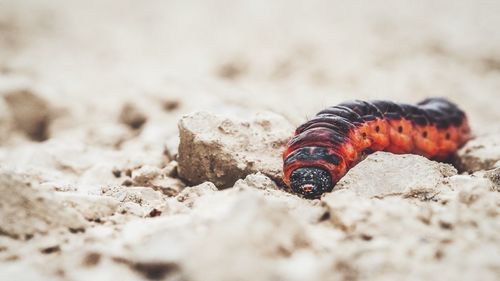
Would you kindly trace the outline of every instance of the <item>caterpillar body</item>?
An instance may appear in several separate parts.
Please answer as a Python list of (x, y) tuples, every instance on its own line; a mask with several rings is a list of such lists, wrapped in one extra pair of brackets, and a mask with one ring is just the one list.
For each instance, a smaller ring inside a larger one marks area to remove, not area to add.
[(294, 135), (289, 141), (283, 154), (283, 179), (286, 185), (294, 192), (308, 198), (315, 198), (326, 192), (330, 192), (341, 177), (368, 154), (377, 151), (384, 151), (400, 154), (408, 153), (421, 155), (431, 159), (442, 161), (449, 159), (471, 138), (470, 128), (465, 113), (454, 104), (443, 98), (429, 98), (415, 105), (396, 103), (388, 101), (363, 101), (357, 100), (343, 103), (322, 110), (313, 118), (297, 128)]

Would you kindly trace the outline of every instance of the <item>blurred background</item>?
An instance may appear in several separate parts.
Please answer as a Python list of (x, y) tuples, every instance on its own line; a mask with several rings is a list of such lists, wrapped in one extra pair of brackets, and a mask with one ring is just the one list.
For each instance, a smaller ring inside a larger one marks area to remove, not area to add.
[[(175, 121), (184, 113), (202, 109), (218, 113), (237, 113), (270, 110), (281, 114), (297, 125), (324, 107), (349, 99), (385, 99), (413, 103), (430, 96), (447, 96), (466, 110), (476, 131), (498, 130), (500, 94), (500, 2), (493, 0), (465, 1), (397, 1), (332, 1), (328, 0), (298, 1), (246, 1), (224, 0), (198, 1), (123, 0), (75, 1), (41, 0), (0, 0), (0, 91), (29, 88), (61, 110), (51, 126), (52, 135), (85, 124), (117, 119), (123, 103), (130, 102), (149, 112), (151, 120), (169, 125), (175, 130)], [(5, 112), (6, 105), (0, 102), (0, 111)]]
[[(200, 0), (0, 0), (0, 200), (0, 253), (0, 280), (159, 280), (170, 274), (187, 274), (185, 280), (374, 280), (400, 279), (498, 280), (498, 193), (487, 191), (484, 177), (460, 175), (451, 182), (450, 191), (438, 196), (432, 190), (421, 193), (394, 193), (370, 199), (340, 193), (322, 202), (304, 200), (276, 190), (270, 178), (257, 175), (263, 183), (244, 185), (263, 194), (239, 192), (241, 187), (218, 192), (209, 184), (187, 189), (177, 173), (178, 121), (183, 115), (200, 110), (243, 118), (265, 110), (279, 113), (296, 126), (326, 107), (351, 99), (385, 99), (412, 104), (431, 96), (447, 97), (466, 111), (475, 135), (500, 130), (500, 0), (374, 0), (362, 1), (318, 0)], [(499, 135), (492, 135), (475, 147), (486, 163), (494, 161)], [(77, 215), (89, 227), (59, 231)], [(386, 178), (406, 181), (405, 173), (380, 173), (379, 183)], [(281, 160), (269, 154), (260, 162), (274, 164), (281, 168)], [(47, 235), (33, 235), (27, 231), (46, 225)], [(416, 166), (421, 172), (439, 169), (433, 162), (424, 167), (418, 162)], [(261, 125), (277, 136), (279, 125)], [(139, 179), (162, 180), (158, 187)], [(441, 170), (436, 182), (448, 182)], [(18, 232), (28, 234), (25, 240), (15, 238)], [(247, 141), (247, 132), (233, 135)], [(237, 167), (228, 157), (221, 162)], [(10, 233), (2, 231), (2, 226), (15, 229)], [(256, 144), (255, 155), (264, 154)], [(172, 197), (183, 189), (187, 195)], [(263, 137), (264, 148), (272, 140)], [(281, 142), (272, 142), (273, 152)], [(437, 176), (429, 172), (430, 183)], [(255, 138), (264, 136), (256, 129)]]

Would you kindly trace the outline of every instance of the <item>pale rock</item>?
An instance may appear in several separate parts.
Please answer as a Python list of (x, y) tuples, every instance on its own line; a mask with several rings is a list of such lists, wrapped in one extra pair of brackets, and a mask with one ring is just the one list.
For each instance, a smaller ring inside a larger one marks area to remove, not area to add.
[(165, 195), (170, 196), (174, 196), (178, 194), (185, 186), (183, 182), (180, 180), (176, 178), (166, 177), (161, 177), (155, 179), (150, 182), (148, 186), (150, 186), (156, 190), (160, 191)]
[(500, 161), (500, 132), (495, 134), (492, 134), (479, 136), (469, 142), (462, 148), (458, 151), (458, 162), (457, 164), (460, 170), (471, 172), (493, 169)]
[(160, 191), (164, 194), (168, 196), (174, 196), (178, 194), (185, 186), (183, 182), (179, 179), (170, 177), (166, 175), (164, 170), (156, 167), (146, 165), (132, 171), (132, 177), (133, 185), (138, 186), (143, 186), (150, 187), (156, 190)]
[(138, 204), (142, 206), (149, 206), (154, 207), (162, 204), (162, 193), (153, 189), (149, 187), (124, 187), (120, 186), (118, 187), (108, 187), (103, 189), (102, 191), (104, 195), (110, 196), (123, 203), (128, 202), (132, 202)]
[(84, 216), (88, 220), (96, 220), (113, 215), (117, 210), (119, 205), (119, 201), (114, 198), (107, 196), (83, 195), (84, 194), (72, 193), (67, 192), (65, 193), (58, 193), (56, 197), (64, 206), (69, 207), (76, 210)]
[(122, 146), (127, 141), (135, 137), (137, 132), (129, 130), (131, 129), (125, 125), (113, 122), (103, 122), (96, 126), (86, 128), (85, 134), (86, 143), (92, 145), (108, 147), (118, 148)]
[(151, 183), (151, 181), (157, 177), (161, 175), (161, 169), (152, 166), (146, 165), (145, 165), (137, 169), (132, 171), (132, 179), (135, 185), (142, 186), (146, 186)]
[(19, 90), (14, 90), (4, 94), (4, 98), (13, 118), (15, 126), (33, 140), (38, 141), (43, 141), (48, 139), (50, 134), (49, 129), (52, 120), (51, 109), (47, 101), (31, 91), (27, 89), (21, 89)]
[(467, 175), (456, 175), (449, 178), (449, 183), (450, 185), (456, 193), (450, 193), (449, 196), (457, 196), (459, 202), (467, 205), (471, 205), (477, 201), (480, 197), (485, 196), (492, 190), (492, 184), (487, 178)]
[(204, 112), (198, 112), (183, 117), (179, 122), (180, 139), (178, 161), (178, 168), (179, 176), (184, 179), (190, 184), (199, 184), (205, 181), (210, 181), (220, 188), (226, 188), (231, 186), (239, 179), (243, 178), (247, 175), (259, 171), (275, 181), (281, 181), (282, 165), (281, 154), (294, 129), (289, 122), (279, 115), (269, 113), (255, 116), (253, 119), (245, 121), (234, 119), (230, 119)]
[(129, 214), (140, 217), (144, 217), (146, 215), (147, 211), (147, 209), (138, 204), (134, 202), (125, 202), (121, 204), (120, 205), (117, 211), (122, 214)]
[(447, 189), (445, 185), (449, 177), (457, 174), (456, 169), (450, 165), (432, 161), (419, 155), (397, 155), (385, 152), (377, 152), (372, 154), (351, 169), (335, 186), (334, 191), (342, 189), (348, 189), (354, 191), (356, 194), (367, 197), (380, 197), (398, 195), (405, 197), (415, 197), (424, 200), (428, 200), (440, 193), (443, 189)]
[(240, 179), (235, 183), (233, 188), (243, 188), (250, 187), (262, 190), (278, 190), (279, 188), (274, 181), (273, 182), (270, 178), (259, 172), (255, 174), (253, 174), (247, 175), (244, 179)]
[(198, 198), (200, 197), (217, 191), (216, 187), (213, 183), (209, 182), (205, 182), (203, 183), (195, 186), (189, 187), (187, 187), (179, 193), (176, 197), (176, 199), (180, 202), (182, 202), (188, 206), (192, 206), (193, 202)]
[(163, 149), (163, 153), (168, 159), (173, 160), (177, 160), (178, 155), (179, 141), (179, 136), (176, 134), (166, 138), (168, 139), (164, 142)]
[(128, 126), (132, 129), (138, 129), (142, 127), (147, 120), (147, 116), (133, 104), (131, 103), (127, 103), (123, 105), (119, 118), (119, 121)]
[(70, 208), (65, 208), (63, 204), (56, 200), (53, 195), (40, 191), (23, 181), (22, 177), (14, 174), (3, 171), (0, 175), (0, 233), (16, 238), (23, 237), (38, 233), (45, 233), (58, 228), (67, 228), (75, 230), (80, 229), (84, 229), (88, 225), (83, 216), (76, 211)]
[(495, 190), (500, 192), (500, 167), (486, 172), (484, 176), (489, 179), (492, 183), (492, 188)]
[(178, 174), (178, 162), (174, 160), (167, 163), (167, 164), (162, 170), (162, 174), (167, 176), (170, 177), (176, 177)]
[(7, 105), (6, 106), (5, 100), (1, 99), (0, 100), (0, 144), (2, 144), (9, 139), (10, 135), (9, 133), (14, 125), (11, 120)]

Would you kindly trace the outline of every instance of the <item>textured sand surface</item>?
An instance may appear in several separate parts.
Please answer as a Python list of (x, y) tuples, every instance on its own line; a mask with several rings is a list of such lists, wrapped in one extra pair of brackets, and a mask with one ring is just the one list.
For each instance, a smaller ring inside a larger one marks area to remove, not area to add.
[[(202, 1), (112, 1), (0, 0), (0, 280), (357, 280), (500, 280), (500, 125), (500, 32), (499, 1), (318, 1), (244, 1), (224, 0)], [(460, 150), (457, 168), (415, 156), (375, 153), (351, 170), (333, 192), (317, 200), (303, 200), (280, 187), (280, 152), (293, 128), (326, 106), (350, 99), (385, 99), (413, 103), (430, 96), (446, 96), (465, 110), (477, 139)]]

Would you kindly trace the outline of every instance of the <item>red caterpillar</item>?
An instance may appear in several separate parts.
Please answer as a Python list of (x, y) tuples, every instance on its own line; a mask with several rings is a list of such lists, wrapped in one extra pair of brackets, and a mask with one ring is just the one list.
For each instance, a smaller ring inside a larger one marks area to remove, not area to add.
[(386, 151), (399, 154), (411, 153), (421, 155), (431, 159), (440, 160), (446, 160), (453, 156), (457, 150), (470, 139), (470, 130), (465, 113), (454, 104), (442, 98), (429, 98), (415, 105), (399, 104), (387, 101), (373, 101), (369, 102), (356, 100), (328, 108), (320, 112), (312, 119), (297, 128), (293, 137), (288, 143), (283, 155), (284, 182), (290, 187), (293, 192), (300, 194), (307, 198), (319, 197), (322, 193), (331, 191), (340, 178), (344, 176), (350, 168), (357, 164), (366, 155), (375, 151)]

